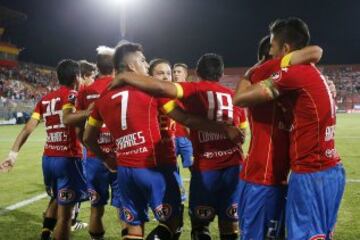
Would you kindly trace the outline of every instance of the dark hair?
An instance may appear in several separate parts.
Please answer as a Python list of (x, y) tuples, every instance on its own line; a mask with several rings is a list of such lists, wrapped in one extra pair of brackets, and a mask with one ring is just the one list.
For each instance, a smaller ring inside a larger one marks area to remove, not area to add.
[(138, 51), (143, 52), (143, 49), (141, 45), (136, 43), (134, 43), (128, 42), (130, 43), (126, 43), (118, 45), (115, 49), (115, 52), (113, 58), (114, 67), (117, 72), (122, 72), (126, 66), (124, 64), (124, 59), (128, 54), (137, 52)]
[(60, 85), (69, 86), (71, 86), (75, 84), (77, 75), (80, 75), (80, 67), (78, 63), (78, 62), (75, 61), (70, 59), (64, 59), (66, 60), (62, 60), (58, 63), (57, 70), (57, 74), (58, 80)]
[(177, 67), (181, 67), (185, 69), (186, 70), (188, 70), (188, 66), (184, 63), (175, 63), (173, 67), (173, 68)]
[(82, 77), (91, 75), (95, 70), (96, 72), (96, 65), (93, 63), (89, 62), (86, 60), (79, 60), (80, 69), (81, 75)]
[(97, 67), (99, 71), (102, 75), (108, 75), (112, 74), (114, 68), (113, 61), (113, 56), (108, 54), (97, 54), (96, 63)]
[(202, 79), (212, 81), (218, 81), (221, 77), (223, 75), (224, 69), (224, 64), (223, 60), (221, 56), (213, 53), (207, 53), (200, 57), (200, 58), (197, 63), (196, 72), (198, 76)]
[(156, 58), (156, 59), (151, 60), (149, 64), (149, 74), (152, 75), (153, 75), (153, 72), (156, 66), (163, 63), (168, 64), (170, 67), (171, 69), (171, 65), (169, 61), (165, 59), (160, 58)]
[(293, 50), (300, 49), (308, 45), (310, 41), (310, 33), (307, 25), (304, 21), (299, 18), (293, 17), (285, 19), (278, 19), (270, 25), (270, 33), (274, 35), (274, 36), (279, 42), (281, 46), (286, 43), (290, 45)]
[(267, 60), (271, 58), (270, 53), (269, 55), (270, 49), (270, 45), (271, 47), (270, 40), (270, 36), (268, 35), (264, 37), (260, 40), (258, 47), (258, 51), (257, 55), (258, 61), (262, 60), (263, 59)]

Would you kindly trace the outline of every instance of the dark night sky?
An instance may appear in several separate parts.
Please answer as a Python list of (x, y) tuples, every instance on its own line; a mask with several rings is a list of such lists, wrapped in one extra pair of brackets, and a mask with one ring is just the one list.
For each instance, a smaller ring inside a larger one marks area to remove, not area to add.
[[(267, 34), (267, 28), (270, 22), (279, 17), (297, 16), (303, 19), (308, 23), (312, 36), (312, 42), (323, 47), (324, 53), (322, 63), (333, 64), (360, 63), (360, 0), (311, 0), (284, 1), (280, 0), (129, 0), (127, 15), (127, 40), (143, 43), (148, 60), (154, 57), (163, 57), (174, 61), (183, 61), (193, 66), (200, 55), (206, 52), (215, 52), (223, 56), (227, 67), (242, 66), (248, 66), (254, 64), (258, 40)], [(94, 61), (95, 57), (95, 48), (99, 45), (105, 45), (114, 46), (120, 39), (119, 6), (112, 4), (110, 0), (0, 0), (0, 5), (25, 13), (28, 17), (27, 21), (12, 27), (6, 34), (5, 38), (26, 49), (21, 53), (20, 60), (55, 66), (58, 61), (63, 58), (86, 59)]]

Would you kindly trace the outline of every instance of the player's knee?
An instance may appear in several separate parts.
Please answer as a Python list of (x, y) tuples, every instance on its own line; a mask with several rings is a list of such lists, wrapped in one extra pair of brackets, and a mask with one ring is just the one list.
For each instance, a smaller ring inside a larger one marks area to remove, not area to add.
[(211, 240), (211, 234), (210, 236), (209, 226), (205, 225), (199, 226), (198, 224), (198, 226), (192, 229), (191, 234), (191, 240)]
[(151, 231), (147, 237), (146, 240), (167, 240), (172, 239), (173, 235), (174, 235), (170, 228), (167, 226), (163, 224), (159, 224), (156, 228)]

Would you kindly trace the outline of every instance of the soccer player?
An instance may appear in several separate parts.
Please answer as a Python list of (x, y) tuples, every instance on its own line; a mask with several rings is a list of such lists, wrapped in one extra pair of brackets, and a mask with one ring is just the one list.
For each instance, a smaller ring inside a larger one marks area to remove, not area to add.
[[(76, 93), (74, 89), (80, 77), (80, 71), (78, 63), (72, 60), (64, 60), (59, 63), (57, 70), (58, 79), (61, 86), (58, 90), (51, 92), (43, 97), (37, 104), (31, 118), (17, 138), (7, 160), (0, 165), (1, 170), (9, 170), (14, 166), (17, 154), (23, 144), (31, 133), (39, 123), (42, 117), (45, 123), (47, 134), (47, 140), (44, 149), (44, 153), (42, 161), (44, 180), (47, 192), (55, 201), (51, 201), (45, 215), (43, 229), (42, 239), (50, 239), (50, 234), (55, 224), (54, 239), (69, 239), (70, 226), (71, 220), (71, 212), (75, 203), (87, 198), (85, 181), (82, 172), (82, 168), (80, 160), (81, 154), (80, 144), (76, 139), (75, 129), (64, 124), (62, 120), (62, 109), (71, 107), (76, 98)], [(89, 110), (77, 113), (85, 119), (89, 114)]]
[(285, 115), (291, 122), (290, 145), (289, 149), (291, 173), (288, 184), (288, 193), (286, 207), (286, 226), (289, 239), (330, 239), (335, 225), (337, 215), (345, 184), (345, 174), (338, 154), (335, 149), (334, 140), (336, 119), (334, 101), (324, 78), (316, 67), (310, 64), (302, 65), (294, 65), (296, 53), (308, 44), (310, 37), (307, 25), (301, 20), (297, 18), (291, 18), (276, 21), (270, 26), (271, 40), (270, 54), (275, 57), (282, 57), (280, 64), (281, 69), (275, 72), (268, 78), (237, 92), (233, 103), (240, 106), (249, 106), (277, 99), (285, 111)]
[[(192, 144), (189, 138), (189, 129), (185, 128), (182, 124), (176, 123), (176, 130), (175, 134), (176, 138), (176, 155), (181, 157), (182, 164), (184, 168), (189, 168), (192, 166), (193, 162), (193, 151)], [(188, 66), (184, 63), (176, 63), (173, 67), (173, 81), (176, 82), (186, 82), (186, 79), (188, 75)], [(177, 103), (180, 107), (184, 108), (179, 100)]]
[[(109, 171), (105, 166), (102, 161), (98, 159), (94, 153), (90, 151), (86, 151), (86, 156), (84, 159), (84, 167), (86, 175), (86, 180), (88, 191), (90, 196), (91, 208), (89, 230), (89, 232), (91, 239), (96, 240), (104, 239), (105, 231), (102, 220), (104, 213), (104, 207), (109, 199), (109, 186), (111, 189), (111, 204), (118, 209), (120, 208), (120, 202), (119, 197), (116, 197), (118, 190), (116, 178), (116, 173)], [(90, 85), (81, 89), (78, 94), (76, 109), (78, 111), (86, 110), (95, 100), (99, 98), (101, 94), (112, 80), (114, 75), (113, 58), (114, 49), (103, 46), (97, 47), (97, 57), (96, 64), (99, 71), (99, 75), (95, 81)], [(101, 127), (100, 135), (96, 139), (104, 152), (109, 154), (113, 153), (115, 145), (111, 135), (107, 127), (105, 125)], [(83, 121), (78, 121), (73, 119), (73, 121), (68, 122), (68, 124), (79, 125), (79, 137), (81, 140), (84, 127)], [(65, 110), (64, 113), (64, 119), (68, 118), (72, 115), (76, 114), (71, 111)]]
[[(240, 146), (230, 141), (227, 137), (222, 134), (217, 134), (204, 131), (191, 130), (191, 139), (193, 143), (194, 151), (194, 162), (190, 187), (190, 213), (192, 224), (192, 239), (211, 239), (209, 229), (209, 225), (217, 214), (219, 218), (219, 228), (221, 239), (237, 239), (238, 235), (238, 221), (237, 209), (239, 190), (239, 179), (240, 167), (243, 157), (242, 150)], [(238, 113), (239, 108), (233, 108), (232, 101), (232, 90), (222, 86), (218, 82), (223, 74), (224, 66), (222, 58), (215, 54), (205, 54), (199, 60), (197, 66), (197, 74), (201, 81), (197, 83), (170, 83), (161, 81), (151, 80), (147, 77), (142, 76), (130, 73), (119, 74), (112, 83), (112, 86), (124, 82), (149, 93), (158, 96), (173, 98), (179, 98), (184, 104), (186, 111), (219, 122), (226, 123), (232, 125), (238, 125), (239, 115), (243, 115), (241, 123), (245, 123), (244, 114)]]
[[(150, 206), (160, 223), (147, 239), (177, 239), (175, 235), (180, 223), (178, 217), (181, 213), (181, 205), (180, 192), (177, 181), (174, 175), (176, 169), (162, 168), (158, 160), (158, 152), (162, 146), (158, 120), (158, 109), (161, 105), (165, 113), (169, 109), (173, 109), (174, 103), (163, 105), (155, 98), (130, 86), (125, 86), (104, 92), (101, 98), (96, 102), (94, 110), (85, 129), (84, 142), (102, 159), (110, 165), (114, 167), (111, 159), (100, 149), (98, 143), (92, 139), (100, 132), (98, 128), (104, 122), (108, 127), (114, 138), (117, 145), (117, 161), (118, 179), (122, 208), (121, 217), (127, 224), (127, 234), (123, 239), (143, 239), (143, 232), (144, 224), (148, 219), (146, 207)], [(142, 52), (141, 45), (128, 43), (117, 47), (114, 57), (115, 69), (119, 72), (134, 72), (142, 76), (147, 76), (148, 65)], [(214, 123), (207, 121), (200, 121), (195, 120), (199, 126), (205, 129), (212, 129), (219, 131), (226, 131), (226, 125), (215, 124), (215, 128), (213, 128)], [(176, 107), (169, 115), (176, 113)], [(110, 108), (114, 110), (110, 112), (106, 110)], [(182, 123), (189, 123), (185, 119)], [(159, 82), (166, 83), (164, 80)], [(150, 81), (154, 81), (151, 77)]]
[[(248, 156), (243, 165), (243, 169), (241, 173), (241, 192), (239, 206), (239, 221), (240, 225), (241, 239), (284, 239), (284, 226), (285, 200), (287, 189), (287, 178), (290, 162), (288, 153), (289, 145), (289, 132), (291, 128), (291, 124), (285, 117), (281, 106), (278, 101), (272, 101), (248, 108), (250, 126), (251, 130), (251, 141)], [(238, 87), (237, 92), (241, 91), (245, 84), (249, 85), (254, 84), (270, 76), (275, 71), (280, 70), (280, 64), (281, 58), (276, 58), (270, 61), (270, 35), (260, 41), (258, 52), (258, 63), (251, 70), (250, 82), (244, 79)], [(319, 61), (322, 53), (321, 49), (315, 46), (311, 46), (296, 52), (292, 60), (314, 62)]]
[(79, 61), (80, 67), (81, 77), (79, 90), (81, 90), (82, 87), (88, 86), (94, 82), (96, 74), (96, 69), (97, 71), (96, 65), (93, 63), (91, 63), (86, 60), (81, 60)]

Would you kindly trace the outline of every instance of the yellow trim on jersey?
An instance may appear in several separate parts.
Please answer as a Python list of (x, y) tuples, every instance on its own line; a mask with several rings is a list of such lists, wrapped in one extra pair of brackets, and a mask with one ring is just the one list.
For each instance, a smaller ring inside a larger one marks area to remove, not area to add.
[(177, 98), (183, 98), (184, 93), (183, 89), (181, 85), (177, 83), (174, 83), (176, 87), (177, 93)]
[(74, 109), (75, 107), (73, 104), (69, 103), (65, 104), (64, 104), (62, 108), (62, 110), (69, 109)]
[(32, 118), (36, 120), (40, 121), (41, 117), (39, 113), (35, 112), (34, 111), (31, 117)]
[(165, 103), (162, 107), (164, 113), (167, 114), (174, 110), (176, 107), (177, 106), (176, 101), (172, 100), (168, 101), (166, 104)]
[(293, 52), (292, 52), (288, 54), (283, 57), (281, 61), (281, 68), (285, 68), (290, 66), (291, 64), (290, 65), (292, 54), (293, 56)]
[(103, 122), (96, 119), (90, 116), (88, 120), (88, 124), (91, 126), (98, 128), (101, 128), (103, 124)]
[(246, 129), (248, 125), (247, 121), (245, 121), (241, 123), (240, 122), (239, 127), (241, 129)]

